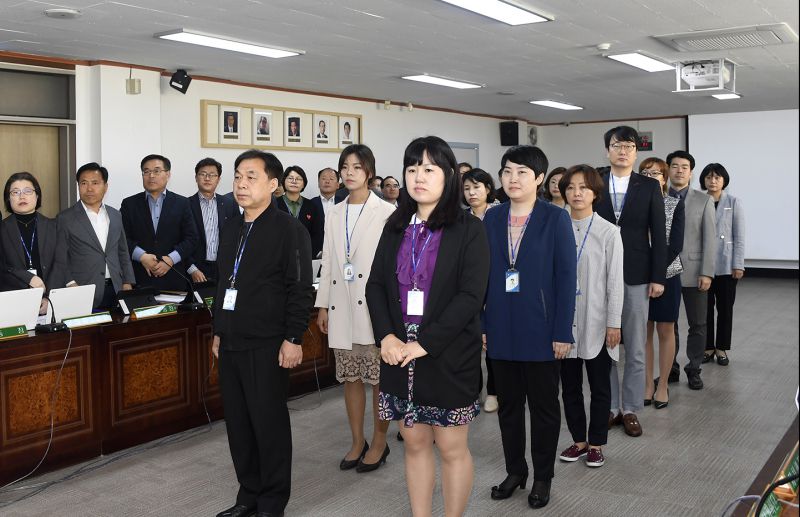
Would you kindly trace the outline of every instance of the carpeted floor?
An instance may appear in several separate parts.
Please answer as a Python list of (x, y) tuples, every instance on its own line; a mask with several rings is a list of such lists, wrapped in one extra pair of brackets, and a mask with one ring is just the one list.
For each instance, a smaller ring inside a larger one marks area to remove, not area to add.
[[(797, 413), (793, 399), (798, 385), (798, 281), (792, 280), (747, 278), (739, 284), (735, 314), (734, 342), (730, 366), (705, 365), (702, 375), (706, 388), (698, 393), (688, 389), (683, 375), (680, 384), (670, 386), (670, 407), (658, 411), (649, 406), (640, 415), (644, 436), (630, 439), (619, 427), (610, 432), (605, 467), (591, 470), (581, 463), (557, 463), (550, 504), (535, 515), (574, 516), (610, 516), (627, 515), (660, 516), (719, 515), (728, 501), (743, 494)], [(212, 516), (233, 503), (237, 487), (230, 459), (224, 422), (217, 422), (210, 426), (25, 481), (26, 486), (64, 478), (82, 467), (84, 472), (34, 494), (35, 488), (0, 494), (0, 516)], [(410, 515), (405, 486), (402, 444), (395, 440), (396, 427), (392, 425), (388, 463), (374, 473), (339, 472), (338, 463), (350, 444), (341, 386), (291, 402), (294, 447), (293, 494), (286, 515), (338, 517)], [(526, 491), (520, 491), (508, 501), (492, 501), (488, 489), (506, 476), (496, 414), (481, 414), (470, 430), (470, 446), (475, 462), (475, 482), (466, 516), (511, 516), (527, 514)], [(434, 515), (444, 515), (440, 484), (434, 498)], [(559, 450), (572, 443), (563, 421)], [(32, 495), (9, 506), (2, 505), (24, 495)], [(686, 324), (681, 325), (684, 344)]]

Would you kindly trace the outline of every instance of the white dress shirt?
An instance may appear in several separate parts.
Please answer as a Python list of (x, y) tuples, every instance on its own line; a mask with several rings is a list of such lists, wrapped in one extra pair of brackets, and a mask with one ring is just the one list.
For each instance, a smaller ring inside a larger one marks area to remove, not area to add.
[[(105, 205), (101, 204), (98, 212), (96, 213), (81, 201), (81, 203), (89, 219), (91, 225), (103, 250), (105, 251), (106, 247), (109, 229), (110, 221)], [(110, 278), (110, 273), (107, 265), (106, 264), (105, 278)]]

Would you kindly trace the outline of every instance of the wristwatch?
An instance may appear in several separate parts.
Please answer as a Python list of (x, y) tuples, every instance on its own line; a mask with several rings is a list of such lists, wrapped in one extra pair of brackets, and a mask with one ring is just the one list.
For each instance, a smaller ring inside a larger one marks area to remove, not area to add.
[(292, 344), (299, 345), (303, 344), (302, 343), (302, 338), (290, 337), (289, 337), (284, 340)]

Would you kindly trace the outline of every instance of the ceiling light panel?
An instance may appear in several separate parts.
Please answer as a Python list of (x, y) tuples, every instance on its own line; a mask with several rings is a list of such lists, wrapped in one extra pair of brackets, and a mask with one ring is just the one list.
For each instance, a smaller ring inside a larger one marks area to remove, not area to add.
[(584, 108), (579, 106), (560, 102), (548, 100), (538, 100), (536, 101), (528, 101), (532, 104), (563, 110), (581, 110)]
[(459, 89), (469, 89), (482, 88), (484, 85), (459, 81), (440, 77), (425, 74), (421, 75), (403, 76), (402, 79), (449, 87)]
[(219, 49), (272, 58), (280, 58), (296, 56), (304, 52), (301, 51), (293, 51), (275, 48), (227, 39), (221, 37), (187, 31), (182, 29), (181, 30), (158, 34), (154, 35), (158, 38)]
[(546, 17), (500, 0), (441, 0), (445, 2), (513, 26), (551, 21)]
[(719, 100), (732, 100), (741, 98), (741, 96), (737, 94), (733, 93), (727, 93), (723, 94), (715, 94), (711, 96)]
[(649, 72), (672, 71), (675, 69), (674, 65), (671, 65), (638, 52), (631, 53), (626, 53), (606, 56), (609, 58)]

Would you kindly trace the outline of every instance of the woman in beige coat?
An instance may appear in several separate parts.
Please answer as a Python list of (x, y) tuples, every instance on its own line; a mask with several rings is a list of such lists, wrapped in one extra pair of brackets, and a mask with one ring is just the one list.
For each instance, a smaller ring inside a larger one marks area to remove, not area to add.
[[(378, 419), (380, 351), (376, 346), (365, 296), (365, 289), (375, 252), (386, 220), (396, 208), (369, 192), (369, 181), (376, 175), (374, 155), (366, 145), (354, 144), (344, 149), (339, 160), (339, 171), (349, 194), (345, 201), (334, 206), (326, 217), (320, 280), (315, 306), (319, 308), (317, 322), (322, 332), (328, 334), (329, 347), (334, 350), (337, 380), (345, 384), (345, 401), (352, 437), (351, 448), (340, 463), (341, 471), (356, 468), (357, 472), (367, 472), (376, 469), (384, 463), (389, 452), (386, 437), (389, 422)], [(372, 386), (373, 404), (373, 437), (371, 446), (365, 441), (364, 426), (366, 396), (364, 383)]]

